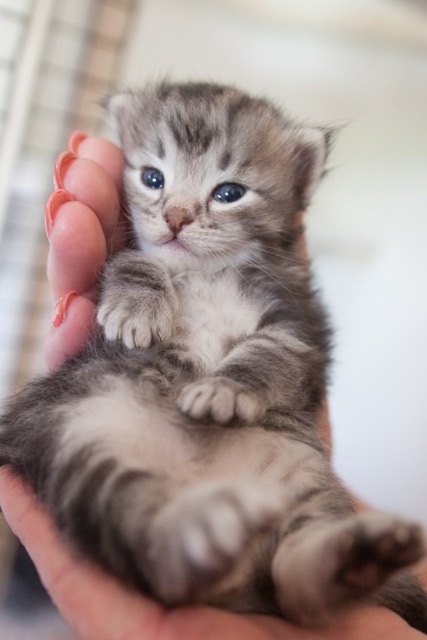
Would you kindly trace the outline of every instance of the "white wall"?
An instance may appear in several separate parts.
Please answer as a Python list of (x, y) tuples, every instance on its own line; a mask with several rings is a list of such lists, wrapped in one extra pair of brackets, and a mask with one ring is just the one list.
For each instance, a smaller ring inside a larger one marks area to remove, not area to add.
[[(254, 1), (247, 13), (236, 3), (182, 0), (145, 0), (129, 49), (122, 84), (137, 84), (168, 75), (174, 79), (204, 79), (227, 82), (267, 95), (287, 106), (291, 112), (318, 122), (346, 124), (331, 160), (332, 170), (315, 198), (309, 220), (309, 237), (317, 273), (337, 327), (336, 361), (330, 398), (335, 439), (335, 463), (340, 474), (355, 491), (374, 504), (421, 518), (427, 526), (427, 285), (427, 46), (414, 38), (411, 45), (410, 32), (387, 34), (387, 6), (382, 7), (383, 29), (363, 29), (363, 19), (354, 33), (324, 22), (318, 29), (314, 20), (295, 20), (258, 15)], [(414, 18), (405, 4), (390, 3), (396, 28), (396, 11), (402, 10), (402, 25)], [(415, 20), (427, 27), (427, 14), (418, 14)]]

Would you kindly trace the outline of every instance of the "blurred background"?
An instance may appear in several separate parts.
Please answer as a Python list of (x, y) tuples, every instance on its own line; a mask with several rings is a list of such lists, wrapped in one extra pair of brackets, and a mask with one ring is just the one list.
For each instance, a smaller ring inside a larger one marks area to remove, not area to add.
[[(52, 164), (74, 127), (94, 133), (105, 132), (97, 99), (109, 89), (140, 85), (155, 78), (200, 79), (235, 84), (254, 93), (266, 95), (307, 122), (332, 124), (342, 129), (330, 161), (330, 171), (316, 195), (306, 220), (316, 278), (331, 312), (336, 331), (335, 361), (329, 405), (334, 432), (334, 464), (339, 474), (354, 492), (370, 503), (420, 520), (427, 526), (427, 194), (427, 4), (426, 0), (125, 0), (0, 0), (0, 401), (42, 367), (41, 345), (49, 323), (51, 303), (45, 281), (46, 242), (43, 225), (43, 204), (52, 187)], [(3, 604), (0, 613), (0, 638), (11, 640), (57, 640), (71, 637), (42, 592), (36, 590), (29, 562), (0, 520), (0, 580)]]

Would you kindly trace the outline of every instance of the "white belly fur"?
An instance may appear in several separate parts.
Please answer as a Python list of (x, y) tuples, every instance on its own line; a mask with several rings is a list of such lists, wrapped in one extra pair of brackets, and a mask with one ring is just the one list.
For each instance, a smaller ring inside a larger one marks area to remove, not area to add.
[(177, 338), (182, 342), (186, 343), (190, 352), (205, 368), (208, 373), (215, 370), (225, 355), (224, 348), (228, 342), (250, 334), (256, 330), (259, 321), (261, 310), (256, 305), (243, 295), (239, 289), (237, 279), (232, 272), (227, 272), (221, 277), (208, 274), (191, 272), (175, 278), (174, 283), (177, 287), (180, 303), (177, 322)]
[[(140, 468), (165, 472), (179, 484), (255, 476), (262, 476), (266, 480), (274, 482), (291, 480), (301, 486), (311, 479), (313, 470), (319, 463), (319, 457), (310, 447), (287, 438), (285, 434), (269, 431), (253, 425), (234, 429), (217, 425), (187, 427), (179, 414), (142, 400), (139, 390), (123, 378), (111, 376), (111, 388), (91, 397), (80, 400), (68, 413), (57, 461), (62, 466), (61, 456), (69, 457), (70, 453), (80, 450), (82, 446), (95, 445), (93, 463), (111, 457), (116, 460), (123, 469)], [(212, 430), (207, 434), (197, 434), (197, 428)]]

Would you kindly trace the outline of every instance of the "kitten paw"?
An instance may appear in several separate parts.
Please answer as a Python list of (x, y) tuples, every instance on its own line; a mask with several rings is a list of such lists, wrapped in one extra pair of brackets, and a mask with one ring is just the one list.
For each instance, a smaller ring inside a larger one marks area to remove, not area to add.
[(405, 522), (394, 517), (384, 514), (365, 514), (355, 525), (351, 530), (345, 532), (341, 540), (341, 560), (340, 567), (337, 573), (337, 582), (357, 591), (372, 591), (379, 587), (390, 574), (399, 569), (410, 565), (420, 559), (425, 553), (425, 547), (423, 533), (421, 527), (415, 524)]
[(182, 413), (196, 420), (208, 418), (220, 424), (227, 424), (234, 418), (238, 418), (246, 422), (254, 422), (262, 417), (265, 412), (265, 408), (257, 396), (242, 385), (227, 378), (218, 376), (204, 379), (184, 386), (177, 400), (177, 404)]
[(425, 546), (420, 526), (402, 521), (391, 515), (377, 512), (366, 512), (344, 520), (327, 523), (313, 523), (283, 539), (273, 559), (272, 572), (279, 604), (285, 617), (303, 626), (324, 626), (340, 612), (372, 597), (383, 587), (396, 571), (414, 563), (425, 554)]
[(283, 509), (282, 491), (279, 487), (262, 484), (251, 480), (232, 483), (217, 483), (201, 488), (190, 488), (177, 497), (159, 513), (153, 525), (150, 555), (151, 574), (155, 592), (168, 605), (204, 601), (212, 588), (244, 561), (245, 551), (258, 536), (278, 523)]
[(147, 348), (153, 344), (167, 340), (171, 337), (174, 325), (174, 311), (169, 303), (165, 300), (158, 300), (155, 307), (144, 306), (143, 300), (138, 306), (125, 299), (119, 304), (110, 304), (108, 300), (100, 304), (97, 315), (97, 321), (103, 327), (106, 339), (111, 341), (120, 340), (129, 348)]

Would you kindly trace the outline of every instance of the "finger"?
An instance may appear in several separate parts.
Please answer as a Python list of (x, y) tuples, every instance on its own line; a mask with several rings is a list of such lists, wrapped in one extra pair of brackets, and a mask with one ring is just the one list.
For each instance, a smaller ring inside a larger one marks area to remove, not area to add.
[(69, 358), (79, 353), (82, 347), (93, 333), (95, 321), (95, 304), (86, 297), (79, 295), (75, 291), (71, 291), (59, 299), (53, 310), (51, 327), (46, 340), (44, 352), (46, 365), (49, 370), (56, 370)]
[(99, 220), (106, 238), (109, 252), (114, 252), (124, 247), (126, 236), (124, 221), (121, 214), (119, 193), (115, 183), (107, 171), (97, 163), (92, 160), (77, 157), (70, 152), (63, 152), (57, 159), (54, 170), (55, 182), (58, 189), (65, 189), (73, 195), (74, 199), (86, 205), (95, 213)]
[(328, 403), (325, 397), (322, 403), (317, 412), (317, 424), (320, 435), (325, 446), (327, 455), (330, 458), (332, 454), (333, 444), (333, 439), (331, 426), (330, 422), (329, 411)]
[(191, 640), (233, 640), (242, 638), (249, 640), (364, 640), (371, 638), (377, 640), (422, 640), (425, 636), (411, 627), (401, 618), (389, 610), (378, 607), (363, 606), (339, 615), (326, 627), (322, 629), (303, 628), (278, 617), (253, 615), (243, 616), (226, 611), (203, 607), (193, 608), (178, 608), (172, 611), (166, 620), (164, 640)]
[(50, 239), (50, 249), (48, 257), (47, 272), (54, 300), (60, 298), (71, 290), (75, 290), (96, 301), (99, 275), (105, 263), (107, 255), (107, 248), (105, 236), (98, 218), (91, 209), (81, 202), (62, 200), (58, 196), (64, 195), (62, 190), (53, 194), (46, 205), (46, 225)]
[(164, 640), (203, 640), (278, 640), (282, 638), (288, 640), (321, 640), (321, 636), (304, 636), (304, 630), (300, 636), (301, 629), (297, 628), (281, 619), (265, 616), (245, 616), (218, 609), (199, 606), (195, 608), (178, 608), (170, 612), (166, 620)]
[[(60, 199), (59, 207), (53, 216), (51, 211), (46, 222), (50, 237), (51, 245), (48, 257), (47, 272), (54, 300), (58, 301), (55, 306), (53, 314), (53, 323), (45, 342), (45, 362), (48, 369), (57, 369), (70, 357), (76, 355), (93, 333), (95, 320), (95, 303), (98, 293), (98, 279), (105, 262), (107, 253), (105, 237), (97, 216), (85, 205), (79, 202)], [(61, 196), (61, 192), (55, 192), (52, 200)]]
[(164, 611), (156, 602), (124, 589), (114, 579), (90, 564), (76, 559), (60, 539), (52, 523), (51, 519), (22, 480), (7, 468), (1, 468), (0, 473), (0, 501), (3, 512), (11, 528), (22, 542), (34, 562), (42, 581), (70, 627), (77, 632), (79, 638), (86, 640), (114, 640), (118, 638), (126, 638), (130, 640), (142, 637), (152, 640), (159, 638), (158, 633)]
[[(62, 154), (55, 165), (55, 177), (60, 186), (69, 188), (58, 190), (51, 195), (46, 206), (46, 228), (50, 241), (50, 248), (47, 271), (54, 299), (60, 299), (59, 307), (63, 308), (66, 300), (69, 313), (66, 323), (61, 323), (59, 327), (52, 327), (45, 345), (45, 357), (48, 368), (58, 368), (67, 357), (76, 354), (81, 348), (93, 329), (94, 308), (91, 301), (96, 301), (98, 293), (98, 276), (105, 263), (108, 251), (116, 251), (124, 246), (126, 231), (120, 214), (119, 192), (123, 163), (122, 153), (116, 146), (100, 138), (83, 139), (80, 135), (80, 140), (73, 139), (74, 150), (83, 156), (81, 160), (72, 154)], [(90, 300), (74, 300), (75, 296), (67, 296), (71, 290), (87, 296)]]
[(124, 158), (123, 153), (119, 147), (112, 143), (102, 138), (92, 136), (88, 137), (84, 132), (76, 131), (71, 134), (69, 141), (69, 150), (77, 156), (81, 158), (89, 159), (97, 163), (103, 167), (111, 177), (117, 188), (120, 191), (122, 187), (122, 177), (124, 165)]
[(426, 590), (427, 588), (427, 559), (423, 559), (415, 568), (415, 572)]

